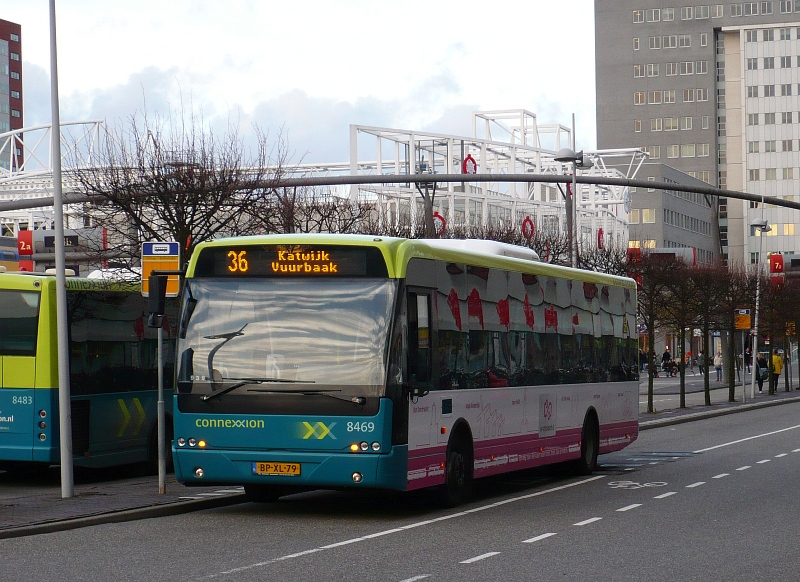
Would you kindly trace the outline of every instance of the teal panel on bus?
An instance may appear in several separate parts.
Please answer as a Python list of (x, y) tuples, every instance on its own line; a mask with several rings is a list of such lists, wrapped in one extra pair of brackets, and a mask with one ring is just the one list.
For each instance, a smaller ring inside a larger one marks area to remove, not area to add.
[(9, 389), (0, 389), (0, 460), (13, 460), (28, 461), (32, 460), (31, 447), (34, 436), (34, 389)]

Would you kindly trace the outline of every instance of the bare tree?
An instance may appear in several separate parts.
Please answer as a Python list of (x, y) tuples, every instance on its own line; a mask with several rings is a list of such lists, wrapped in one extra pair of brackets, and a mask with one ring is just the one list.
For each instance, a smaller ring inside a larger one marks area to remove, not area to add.
[(720, 277), (716, 284), (717, 294), (715, 298), (718, 312), (717, 316), (720, 329), (727, 333), (726, 361), (723, 368), (727, 368), (727, 382), (729, 389), (729, 402), (735, 402), (736, 371), (737, 367), (735, 340), (735, 310), (742, 308), (746, 308), (751, 306), (755, 291), (754, 278), (750, 276), (747, 269), (740, 265), (729, 265), (725, 277)]
[(144, 114), (130, 116), (128, 122), (109, 129), (101, 143), (98, 155), (99, 163), (93, 168), (75, 171), (74, 175), (86, 195), (95, 196), (97, 201), (84, 205), (85, 223), (90, 222), (107, 230), (108, 241), (120, 257), (129, 257), (127, 264), (135, 263), (143, 241), (174, 240), (180, 242), (184, 262), (199, 243), (223, 235), (239, 235), (250, 228), (249, 207), (273, 181), (283, 175), (286, 156), (285, 143), (279, 135), (274, 148), (270, 146), (267, 134), (255, 128), (255, 150), (247, 150), (236, 125), (231, 124), (221, 136), (203, 126), (203, 120), (192, 114), (175, 119), (151, 119)]
[(676, 355), (679, 363), (680, 408), (686, 408), (685, 364), (686, 360), (685, 346), (686, 342), (686, 331), (696, 326), (698, 322), (698, 304), (703, 296), (702, 291), (696, 288), (690, 273), (690, 267), (681, 260), (664, 287), (665, 297), (664, 309), (661, 320), (663, 325), (671, 329), (678, 335), (679, 341)]

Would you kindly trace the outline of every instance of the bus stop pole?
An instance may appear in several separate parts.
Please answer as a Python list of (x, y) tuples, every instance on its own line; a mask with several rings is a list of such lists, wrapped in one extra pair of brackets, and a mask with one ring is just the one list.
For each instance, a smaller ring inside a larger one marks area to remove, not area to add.
[[(743, 399), (743, 403), (747, 402), (746, 401), (746, 353), (745, 332), (743, 329), (742, 334), (742, 377)], [(752, 374), (752, 367), (751, 372)]]
[(159, 494), (166, 494), (166, 468), (165, 445), (165, 418), (164, 401), (163, 378), (163, 326), (159, 326), (157, 336), (158, 364), (158, 395), (157, 410), (158, 452), (158, 482)]
[(74, 492), (70, 380), (69, 371), (69, 346), (66, 292), (66, 272), (64, 242), (63, 203), (61, 173), (60, 123), (58, 89), (55, 0), (49, 1), (50, 24), (51, 96), (52, 126), (51, 131), (51, 157), (54, 197), (56, 285), (57, 345), (58, 361), (58, 395), (60, 458), (61, 492), (62, 498), (72, 498)]

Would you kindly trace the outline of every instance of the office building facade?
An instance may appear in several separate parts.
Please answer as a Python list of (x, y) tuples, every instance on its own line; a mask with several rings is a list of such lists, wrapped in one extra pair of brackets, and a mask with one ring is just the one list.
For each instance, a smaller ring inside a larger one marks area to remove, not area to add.
[[(22, 64), (21, 53), (21, 29), (20, 25), (0, 19), (0, 134), (24, 127), (23, 126)], [(8, 161), (0, 160), (0, 164), (8, 165)]]
[[(644, 0), (634, 3), (617, 0), (595, 1), (598, 147), (641, 147), (650, 154), (650, 161), (661, 162), (700, 180), (724, 188), (800, 201), (800, 192), (795, 192), (800, 166), (800, 0), (778, 0), (702, 5), (671, 5), (663, 0)], [(719, 202), (719, 237), (725, 262), (751, 264), (770, 252), (800, 253), (794, 232), (800, 221), (800, 212), (726, 198)], [(749, 225), (763, 215), (773, 228), (762, 240), (760, 230)]]

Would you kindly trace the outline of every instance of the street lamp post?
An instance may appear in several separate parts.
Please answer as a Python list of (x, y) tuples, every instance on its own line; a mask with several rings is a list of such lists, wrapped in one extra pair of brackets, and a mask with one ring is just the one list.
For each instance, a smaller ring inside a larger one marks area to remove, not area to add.
[(758, 335), (759, 317), (760, 295), (761, 269), (761, 257), (763, 250), (763, 234), (772, 230), (772, 228), (763, 216), (764, 206), (762, 198), (761, 210), (762, 208), (762, 218), (751, 221), (751, 226), (760, 231), (759, 242), (759, 250), (756, 263), (757, 269), (757, 274), (755, 304), (755, 314), (753, 344), (751, 350), (754, 360), (754, 365), (752, 366), (751, 385), (751, 399), (755, 399), (755, 365), (758, 355)]
[(591, 161), (584, 156), (583, 151), (577, 152), (569, 148), (563, 148), (555, 154), (554, 161), (562, 163), (572, 163), (572, 180), (571, 187), (568, 191), (565, 201), (570, 265), (574, 268), (578, 267), (577, 236), (577, 203), (576, 180), (577, 168), (584, 168), (591, 165)]

